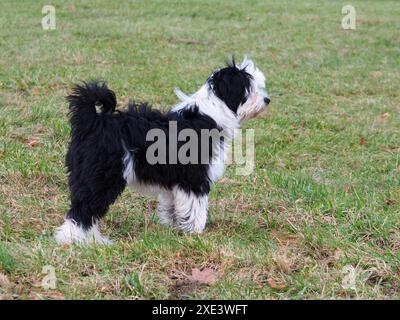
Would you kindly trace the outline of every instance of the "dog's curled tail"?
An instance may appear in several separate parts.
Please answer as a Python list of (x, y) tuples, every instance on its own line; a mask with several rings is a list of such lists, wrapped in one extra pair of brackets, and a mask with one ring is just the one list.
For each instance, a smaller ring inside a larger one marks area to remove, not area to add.
[[(80, 129), (89, 128), (100, 114), (113, 113), (115, 110), (117, 102), (116, 97), (114, 92), (108, 88), (105, 82), (92, 81), (94, 82), (85, 82), (81, 85), (79, 84), (74, 86), (71, 94), (67, 98), (70, 110), (71, 124), (73, 129)], [(96, 106), (100, 106), (100, 111), (96, 111)]]

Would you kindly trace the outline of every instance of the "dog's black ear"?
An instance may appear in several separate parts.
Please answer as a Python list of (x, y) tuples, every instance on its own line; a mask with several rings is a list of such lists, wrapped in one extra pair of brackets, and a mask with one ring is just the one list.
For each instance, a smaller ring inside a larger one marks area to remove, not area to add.
[(216, 96), (220, 99), (236, 114), (238, 107), (245, 102), (250, 91), (251, 86), (251, 82), (252, 76), (244, 70), (238, 68), (233, 60), (231, 65), (220, 70), (216, 72), (210, 77), (209, 82), (211, 88), (214, 92)]

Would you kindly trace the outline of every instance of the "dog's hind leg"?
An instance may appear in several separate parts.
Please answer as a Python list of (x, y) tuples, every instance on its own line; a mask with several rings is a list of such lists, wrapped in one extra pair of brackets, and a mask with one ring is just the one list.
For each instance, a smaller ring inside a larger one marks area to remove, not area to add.
[(177, 187), (174, 190), (174, 217), (177, 227), (182, 230), (191, 233), (200, 233), (204, 230), (207, 220), (208, 198), (208, 194), (201, 195), (197, 195), (192, 192), (187, 192)]
[(104, 162), (100, 161), (96, 165), (86, 167), (85, 173), (78, 167), (73, 166), (69, 178), (69, 183), (71, 195), (71, 206), (63, 225), (58, 228), (55, 233), (55, 239), (59, 244), (70, 243), (87, 244), (91, 243), (104, 244), (111, 244), (110, 240), (100, 234), (98, 226), (99, 221), (107, 212), (109, 207), (123, 191), (126, 184), (122, 175), (122, 164), (117, 161)]
[(55, 237), (56, 241), (61, 244), (68, 243), (88, 244), (92, 243), (101, 244), (111, 244), (112, 242), (106, 237), (101, 235), (98, 224), (100, 220), (106, 213), (110, 205), (115, 201), (119, 194), (116, 190), (109, 190), (102, 193), (93, 193), (86, 189), (76, 195), (72, 193), (71, 202), (71, 207), (67, 215), (66, 220), (63, 225), (56, 230)]
[(159, 205), (158, 210), (159, 208), (159, 215), (160, 223), (166, 225), (172, 226), (174, 222), (174, 196), (172, 191), (168, 190), (163, 190), (158, 194)]

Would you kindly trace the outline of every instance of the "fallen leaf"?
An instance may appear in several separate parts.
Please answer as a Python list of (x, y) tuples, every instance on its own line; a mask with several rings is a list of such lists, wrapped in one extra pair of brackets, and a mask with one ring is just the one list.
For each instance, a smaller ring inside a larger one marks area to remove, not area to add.
[(38, 144), (38, 140), (34, 138), (30, 138), (27, 140), (27, 144), (32, 147), (34, 147)]
[(361, 145), (366, 145), (367, 142), (365, 138), (363, 137), (361, 137), (359, 143)]
[(268, 285), (272, 288), (278, 290), (282, 290), (286, 288), (286, 285), (283, 283), (272, 278), (268, 278), (267, 281)]
[(390, 206), (395, 204), (397, 202), (394, 200), (389, 198), (387, 199), (386, 200), (386, 205)]
[(202, 270), (200, 270), (196, 268), (195, 268), (193, 269), (192, 270), (192, 275), (188, 278), (193, 282), (197, 282), (203, 284), (209, 285), (213, 285), (216, 281), (216, 273), (213, 269), (209, 268), (205, 268)]

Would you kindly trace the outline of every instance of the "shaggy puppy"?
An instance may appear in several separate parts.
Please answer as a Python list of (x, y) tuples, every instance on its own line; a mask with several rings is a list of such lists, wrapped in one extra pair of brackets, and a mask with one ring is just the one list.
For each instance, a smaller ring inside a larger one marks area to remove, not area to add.
[[(190, 97), (179, 91), (175, 91), (182, 101), (171, 110), (165, 113), (152, 109), (146, 104), (136, 104), (131, 102), (127, 111), (122, 112), (115, 109), (117, 104), (115, 94), (103, 83), (94, 82), (76, 86), (68, 99), (70, 106), (71, 140), (66, 159), (66, 165), (68, 169), (71, 204), (64, 224), (56, 230), (55, 237), (58, 243), (97, 243), (106, 244), (111, 242), (100, 234), (98, 227), (99, 220), (105, 215), (109, 207), (123, 191), (127, 185), (142, 191), (149, 191), (158, 195), (160, 222), (191, 233), (199, 233), (204, 230), (207, 218), (208, 196), (211, 185), (223, 175), (225, 151), (241, 121), (253, 117), (265, 109), (270, 101), (265, 89), (265, 77), (251, 60), (245, 59), (242, 64), (236, 65), (234, 61), (227, 66), (213, 73), (199, 90)], [(218, 133), (217, 138), (212, 133)]]

